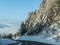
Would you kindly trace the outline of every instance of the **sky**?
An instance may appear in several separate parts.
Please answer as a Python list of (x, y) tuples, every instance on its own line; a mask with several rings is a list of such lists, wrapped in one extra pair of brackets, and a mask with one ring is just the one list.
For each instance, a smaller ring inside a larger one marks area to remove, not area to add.
[(39, 8), (40, 4), (41, 4), (42, 0), (0, 0), (0, 23), (7, 24), (11, 24), (18, 25), (28, 17), (28, 13), (31, 11), (33, 11)]

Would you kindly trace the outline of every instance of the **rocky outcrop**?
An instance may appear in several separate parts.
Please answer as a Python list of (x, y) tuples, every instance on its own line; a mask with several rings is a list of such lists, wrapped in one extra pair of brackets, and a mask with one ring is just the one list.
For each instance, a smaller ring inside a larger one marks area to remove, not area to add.
[[(60, 5), (59, 2), (60, 2), (60, 0), (43, 0), (42, 4), (41, 5), (39, 9), (34, 12), (30, 12), (28, 19), (26, 20), (25, 24), (26, 24), (26, 27), (28, 27), (28, 32), (30, 32), (30, 30), (35, 30), (34, 28), (36, 28), (36, 26), (37, 24), (40, 25), (40, 26), (37, 27), (40, 27), (41, 30), (42, 30), (41, 27), (44, 27), (44, 26), (50, 26), (51, 24), (53, 24), (53, 23), (57, 23), (58, 26), (60, 24)], [(42, 26), (41, 26), (42, 25)], [(38, 29), (37, 30), (38, 30)]]
[[(30, 12), (28, 17), (24, 23), (25, 27), (23, 31), (25, 30), (24, 35), (38, 35), (39, 33), (42, 34), (47, 34), (44, 36), (48, 35), (46, 36), (50, 36), (54, 34), (55, 35), (56, 34), (57, 35), (56, 31), (57, 33), (59, 29), (60, 31), (60, 0), (43, 0), (42, 4), (40, 5), (39, 9), (34, 12)], [(20, 31), (21, 34), (22, 32), (22, 30), (20, 30), (24, 27), (21, 27), (19, 31)]]

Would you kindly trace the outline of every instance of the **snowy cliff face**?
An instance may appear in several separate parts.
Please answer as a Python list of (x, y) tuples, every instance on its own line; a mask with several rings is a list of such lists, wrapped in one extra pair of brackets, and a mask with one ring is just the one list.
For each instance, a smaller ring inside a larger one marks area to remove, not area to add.
[[(60, 31), (59, 33), (60, 29), (60, 0), (43, 0), (42, 4), (40, 5), (39, 9), (34, 12), (30, 12), (29, 16), (22, 26), (21, 27), (19, 31), (20, 34), (21, 32), (20, 36), (21, 34), (24, 35), (43, 35), (45, 37), (43, 38), (48, 37), (53, 37), (55, 39), (54, 37), (58, 37), (60, 36)], [(58, 38), (56, 38), (56, 39), (57, 39)]]

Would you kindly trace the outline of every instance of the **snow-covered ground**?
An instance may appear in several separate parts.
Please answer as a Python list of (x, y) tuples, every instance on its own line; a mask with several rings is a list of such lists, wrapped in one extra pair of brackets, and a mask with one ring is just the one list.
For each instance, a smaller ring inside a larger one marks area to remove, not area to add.
[[(50, 27), (46, 27), (41, 31), (43, 32), (41, 32), (36, 36), (37, 35), (33, 36), (27, 36), (25, 35), (21, 37), (18, 36), (16, 39), (16, 40), (22, 40), (33, 41), (42, 42), (52, 44), (56, 45), (60, 45), (60, 27), (58, 25), (54, 23), (54, 25), (53, 23)], [(52, 31), (55, 30), (57, 31)], [(54, 33), (54, 34), (53, 35), (53, 33)], [(20, 39), (18, 39), (18, 38), (19, 38)]]
[[(25, 35), (20, 37), (21, 36), (19, 36), (15, 38), (13, 36), (13, 39), (17, 40), (21, 40), (32, 41), (41, 42), (51, 44), (56, 45), (60, 45), (60, 29), (57, 25), (53, 24), (55, 25), (52, 25), (48, 28), (43, 29), (43, 31), (41, 32), (36, 36), (37, 35), (33, 36), (29, 36)], [(9, 44), (16, 43), (16, 41), (8, 39), (0, 39), (0, 45), (4, 45)], [(52, 31), (54, 28), (56, 31)], [(52, 34), (52, 32), (56, 33), (54, 34)], [(19, 43), (18, 45), (20, 45)], [(46, 32), (47, 31), (49, 32)], [(47, 35), (46, 36), (46, 34), (47, 34)], [(51, 36), (48, 36), (49, 35)]]
[[(41, 38), (41, 36), (21, 36), (23, 37), (19, 37), (19, 39), (17, 39), (18, 37), (15, 39), (18, 40), (24, 40), (31, 41), (42, 42), (55, 45), (60, 45), (60, 42), (57, 42), (53, 39), (45, 38)], [(52, 36), (51, 38), (53, 38)]]
[[(19, 37), (19, 36), (14, 40), (19, 40), (32, 41), (41, 42), (51, 44), (56, 45), (60, 45), (60, 42), (57, 42), (53, 39), (45, 38), (41, 38), (41, 36), (25, 36)], [(0, 45), (5, 45), (14, 43), (18, 43), (16, 41), (8, 39), (2, 39), (1, 37), (0, 41)], [(15, 45), (21, 45), (21, 43), (17, 44)]]

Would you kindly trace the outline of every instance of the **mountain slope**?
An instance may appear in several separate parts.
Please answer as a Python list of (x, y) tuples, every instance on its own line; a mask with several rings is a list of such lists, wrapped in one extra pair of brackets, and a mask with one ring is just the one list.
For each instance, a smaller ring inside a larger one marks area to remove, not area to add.
[(26, 20), (26, 21), (21, 24), (21, 27), (19, 31), (18, 30), (18, 35), (22, 36), (23, 35), (40, 35), (41, 36), (42, 34), (43, 38), (52, 37), (54, 37), (51, 39), (56, 39), (54, 40), (58, 41), (60, 36), (60, 31), (59, 33), (60, 29), (60, 0), (43, 0), (42, 4), (40, 5), (39, 9), (34, 12), (30, 12), (29, 16)]

